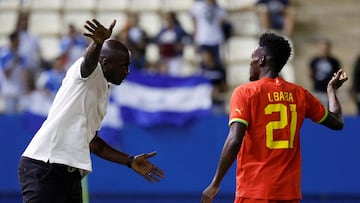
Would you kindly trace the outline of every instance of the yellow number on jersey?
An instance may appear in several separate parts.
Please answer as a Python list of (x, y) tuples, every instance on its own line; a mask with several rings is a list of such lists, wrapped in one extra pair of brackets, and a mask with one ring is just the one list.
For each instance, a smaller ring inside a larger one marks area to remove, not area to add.
[(271, 149), (282, 149), (293, 148), (294, 139), (296, 130), (297, 119), (296, 104), (291, 104), (289, 105), (291, 118), (290, 121), (290, 130), (289, 134), (290, 134), (289, 140), (274, 140), (274, 135), (273, 137), (274, 130), (284, 129), (289, 123), (288, 122), (288, 107), (284, 104), (268, 104), (265, 109), (265, 114), (268, 115), (277, 112), (279, 112), (280, 116), (280, 120), (276, 121), (270, 121), (266, 126), (266, 146)]

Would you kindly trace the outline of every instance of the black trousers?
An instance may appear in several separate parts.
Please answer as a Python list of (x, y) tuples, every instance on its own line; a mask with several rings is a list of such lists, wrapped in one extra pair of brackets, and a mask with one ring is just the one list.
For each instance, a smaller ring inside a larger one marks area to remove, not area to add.
[(21, 157), (18, 168), (18, 176), (23, 198), (23, 203), (82, 203), (82, 198), (81, 177), (78, 170), (68, 166), (60, 164), (53, 164), (25, 157)]

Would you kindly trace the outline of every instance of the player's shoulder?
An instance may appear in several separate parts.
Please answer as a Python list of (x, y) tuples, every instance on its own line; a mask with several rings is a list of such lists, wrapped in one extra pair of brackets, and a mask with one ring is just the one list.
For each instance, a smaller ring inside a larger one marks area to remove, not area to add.
[(243, 83), (236, 86), (235, 90), (240, 90), (244, 89), (249, 88), (249, 85), (250, 87), (253, 82), (245, 82), (247, 83)]
[(296, 89), (300, 91), (307, 91), (304, 87), (298, 84), (284, 80), (283, 78), (282, 81), (287, 87), (293, 87), (291, 88)]
[(260, 84), (259, 80), (257, 81), (252, 81), (241, 84), (237, 86), (234, 90), (234, 92), (239, 93), (244, 93), (248, 95), (253, 94), (255, 92), (259, 89)]
[(297, 95), (301, 95), (301, 97), (307, 97), (311, 95), (312, 95), (310, 91), (304, 87), (298, 84), (296, 84), (291, 82), (285, 81), (286, 86), (286, 90), (287, 89), (292, 92), (296, 94)]
[(286, 81), (285, 81), (287, 85), (292, 86), (297, 89), (302, 90), (306, 90), (304, 87), (298, 84), (292, 82)]

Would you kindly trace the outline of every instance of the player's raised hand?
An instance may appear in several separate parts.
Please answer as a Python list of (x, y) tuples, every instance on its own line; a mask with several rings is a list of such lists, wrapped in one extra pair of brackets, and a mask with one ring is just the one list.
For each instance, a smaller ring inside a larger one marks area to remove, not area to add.
[(164, 172), (159, 168), (151, 163), (148, 159), (156, 155), (156, 152), (152, 152), (150, 153), (142, 154), (135, 156), (133, 161), (131, 165), (131, 168), (139, 174), (145, 178), (151, 183), (154, 181), (158, 182), (161, 180), (160, 179), (164, 178)]
[(110, 38), (111, 35), (114, 27), (116, 23), (116, 20), (113, 21), (109, 27), (110, 28), (105, 28), (98, 20), (94, 19), (91, 21), (87, 20), (85, 26), (84, 24), (84, 28), (88, 31), (83, 33), (84, 36), (91, 38), (94, 42), (98, 44), (102, 44), (106, 39)]
[(333, 89), (335, 90), (342, 86), (342, 84), (348, 80), (348, 77), (346, 72), (344, 72), (341, 68), (338, 72), (334, 73), (333, 77), (331, 79), (328, 84), (327, 88), (329, 89), (330, 87), (330, 90)]

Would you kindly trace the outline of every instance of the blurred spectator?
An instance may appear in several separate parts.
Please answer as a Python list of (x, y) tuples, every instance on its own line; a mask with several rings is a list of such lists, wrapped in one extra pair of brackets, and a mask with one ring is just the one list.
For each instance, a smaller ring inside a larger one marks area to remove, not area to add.
[(223, 68), (221, 64), (217, 63), (216, 62), (212, 52), (206, 50), (202, 52), (200, 66), (202, 75), (206, 77), (211, 83), (213, 85), (212, 98), (213, 109), (214, 113), (225, 113), (225, 99), (226, 97), (225, 93), (227, 93), (229, 87), (228, 86), (227, 82), (225, 69)]
[(317, 44), (318, 51), (317, 55), (313, 57), (310, 61), (310, 77), (313, 83), (313, 89), (314, 93), (321, 101), (326, 107), (328, 104), (326, 93), (327, 93), (327, 84), (335, 73), (340, 69), (340, 63), (338, 59), (332, 54), (332, 50), (331, 43), (328, 39), (320, 39)]
[(50, 65), (50, 69), (42, 72), (40, 74), (36, 81), (33, 79), (33, 83), (29, 83), (28, 89), (20, 98), (20, 102), (19, 107), (22, 112), (29, 112), (36, 113), (40, 115), (46, 116), (48, 112), (58, 90), (66, 73), (66, 68), (63, 63), (63, 58), (60, 56), (51, 61)]
[(360, 55), (359, 55), (356, 61), (354, 66), (352, 78), (353, 78), (351, 90), (351, 93), (352, 97), (356, 103), (357, 107), (357, 113), (360, 117)]
[(65, 63), (65, 67), (66, 69), (70, 67), (70, 65), (74, 63), (77, 59), (81, 57), (88, 44), (88, 43), (84, 37), (76, 28), (74, 24), (69, 24), (68, 27), (68, 31), (66, 35), (60, 40), (60, 48), (63, 59), (63, 63)]
[(272, 30), (277, 30), (281, 32), (289, 38), (292, 34), (294, 25), (295, 15), (295, 10), (291, 3), (291, 0), (258, 0), (257, 5), (259, 11), (259, 15), (262, 27), (264, 32)]
[(221, 63), (221, 58), (220, 47), (224, 40), (223, 24), (226, 22), (225, 18), (227, 14), (226, 11), (217, 4), (216, 0), (204, 0), (200, 1), (195, 1), (193, 7), (191, 11), (191, 15), (192, 15), (195, 27), (194, 32), (194, 42), (200, 54), (203, 50), (207, 50), (211, 51), (215, 58), (217, 63)]
[(167, 12), (164, 16), (165, 20), (164, 22), (165, 24), (155, 38), (154, 41), (159, 47), (160, 55), (161, 60), (165, 63), (168, 69), (167, 71), (169, 75), (174, 76), (181, 76), (181, 70), (183, 63), (183, 51), (184, 45), (190, 43), (190, 37), (183, 28), (176, 17), (176, 13), (172, 12)]
[(27, 67), (26, 59), (19, 54), (19, 32), (14, 32), (9, 35), (9, 43), (8, 47), (2, 48), (0, 52), (0, 78), (1, 96), (4, 102), (4, 107), (3, 111), (6, 113), (16, 113), (19, 111), (18, 106), (19, 102), (19, 98), (24, 92), (26, 88), (27, 76), (28, 73), (26, 69)]
[(49, 70), (43, 71), (40, 75), (38, 79), (37, 78), (36, 87), (37, 89), (45, 92), (51, 100), (54, 98), (58, 90), (61, 85), (62, 81), (65, 76), (66, 72), (66, 68), (63, 64), (62, 59), (62, 57), (56, 57), (52, 62), (52, 68)]
[(137, 13), (130, 13), (129, 15), (128, 13), (128, 18), (126, 23), (123, 29), (117, 34), (116, 39), (120, 40), (122, 42), (127, 45), (127, 46), (131, 52), (131, 61), (130, 68), (144, 69), (147, 65), (146, 54), (146, 49), (149, 42), (149, 37), (148, 35), (143, 28), (140, 27), (139, 22), (139, 17)]
[(40, 45), (37, 36), (29, 32), (28, 28), (29, 24), (30, 13), (28, 12), (20, 12), (18, 16), (18, 17), (15, 30), (19, 33), (19, 41), (20, 39), (19, 48), (19, 54), (25, 57), (26, 62), (32, 72), (36, 74), (40, 72), (41, 70), (41, 54)]

